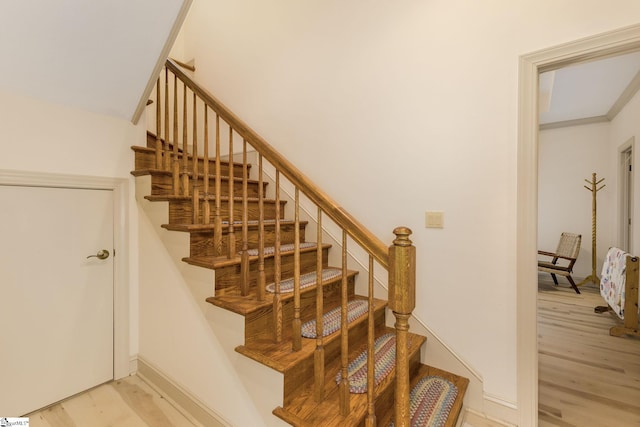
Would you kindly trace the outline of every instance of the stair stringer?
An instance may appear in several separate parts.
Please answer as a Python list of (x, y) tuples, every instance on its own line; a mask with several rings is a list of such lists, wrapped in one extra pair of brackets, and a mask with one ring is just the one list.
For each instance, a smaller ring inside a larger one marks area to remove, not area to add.
[(280, 427), (288, 425), (272, 414), (273, 409), (282, 405), (283, 387), (283, 375), (234, 351), (237, 346), (244, 343), (244, 317), (212, 305), (204, 300), (214, 293), (214, 271), (189, 265), (181, 260), (189, 253), (189, 234), (165, 230), (161, 225), (168, 223), (168, 202), (150, 202), (143, 197), (150, 192), (150, 176), (136, 177), (136, 196), (139, 210), (138, 221), (140, 254), (139, 282), (140, 294), (140, 358), (146, 361), (194, 397), (194, 403), (202, 405), (217, 418), (221, 425), (242, 425)]

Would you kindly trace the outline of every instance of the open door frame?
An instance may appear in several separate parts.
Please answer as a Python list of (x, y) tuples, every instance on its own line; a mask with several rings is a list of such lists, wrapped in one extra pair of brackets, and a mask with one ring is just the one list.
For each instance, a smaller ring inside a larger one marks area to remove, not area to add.
[(631, 253), (633, 252), (633, 242), (632, 238), (633, 228), (633, 209), (634, 199), (633, 195), (634, 187), (633, 183), (634, 179), (633, 163), (633, 159), (635, 147), (635, 137), (632, 137), (619, 147), (618, 154), (619, 181), (618, 190), (618, 237), (619, 247), (625, 251)]
[(640, 50), (640, 25), (635, 25), (535, 52), (520, 57), (519, 66), (519, 87), (517, 175), (516, 277), (517, 283), (517, 381), (519, 426), (538, 426), (538, 359), (536, 314), (537, 310), (537, 221), (538, 205), (537, 200), (538, 188), (538, 77), (540, 73), (557, 69), (576, 63), (599, 59)]

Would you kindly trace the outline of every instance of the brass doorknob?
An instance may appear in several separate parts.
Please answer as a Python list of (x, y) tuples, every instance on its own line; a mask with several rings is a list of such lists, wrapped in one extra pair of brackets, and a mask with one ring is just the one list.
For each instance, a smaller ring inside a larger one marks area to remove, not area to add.
[(87, 256), (87, 259), (92, 257), (96, 257), (99, 259), (103, 260), (108, 258), (110, 254), (108, 250), (102, 249), (103, 250), (99, 250), (96, 255), (93, 255)]

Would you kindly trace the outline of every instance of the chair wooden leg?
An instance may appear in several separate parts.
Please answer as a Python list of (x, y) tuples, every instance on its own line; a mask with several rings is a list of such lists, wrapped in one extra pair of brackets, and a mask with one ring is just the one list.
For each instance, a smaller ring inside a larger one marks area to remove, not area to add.
[(570, 275), (566, 276), (571, 285), (577, 294), (580, 294), (580, 292), (574, 281)]
[(558, 286), (558, 282), (557, 278), (555, 274), (551, 273), (552, 278), (555, 285)]

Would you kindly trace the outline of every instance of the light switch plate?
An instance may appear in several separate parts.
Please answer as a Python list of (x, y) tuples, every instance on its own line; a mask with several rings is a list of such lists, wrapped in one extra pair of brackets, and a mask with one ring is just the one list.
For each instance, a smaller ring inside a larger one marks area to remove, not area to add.
[(425, 228), (444, 228), (444, 221), (443, 212), (439, 211), (427, 211), (425, 217)]

